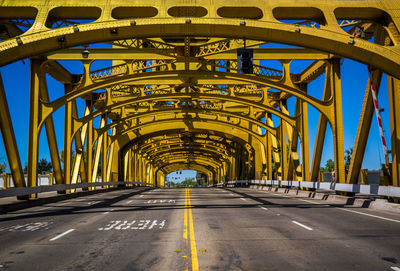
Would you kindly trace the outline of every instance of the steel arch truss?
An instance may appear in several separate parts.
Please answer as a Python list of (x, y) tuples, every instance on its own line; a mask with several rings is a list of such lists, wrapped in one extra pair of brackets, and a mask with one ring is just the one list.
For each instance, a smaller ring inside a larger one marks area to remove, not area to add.
[[(39, 136), (43, 125), (46, 130), (56, 184), (95, 182), (100, 176), (103, 181), (143, 181), (151, 184), (164, 185), (166, 175), (172, 171), (190, 168), (201, 171), (208, 176), (209, 184), (240, 179), (265, 179), (317, 181), (328, 123), (332, 129), (336, 178), (339, 183), (357, 183), (374, 110), (368, 81), (350, 168), (345, 169), (344, 158), (340, 62), (343, 57), (364, 63), (373, 68), (373, 79), (378, 88), (383, 73), (388, 74), (392, 141), (392, 161), (387, 161), (386, 166), (390, 184), (399, 187), (400, 170), (399, 101), (400, 71), (398, 1), (370, 1), (356, 4), (348, 1), (313, 1), (313, 7), (306, 7), (299, 1), (273, 3), (255, 0), (216, 4), (194, 8), (183, 1), (153, 1), (152, 6), (136, 1), (128, 4), (122, 1), (90, 1), (83, 7), (79, 1), (18, 1), (4, 0), (0, 7), (0, 66), (30, 57), (31, 73), (28, 161), (28, 177), (25, 183), (2, 80), (0, 83), (0, 101), (1, 131), (15, 187), (36, 186)], [(244, 47), (253, 49), (254, 62), (252, 74), (239, 74), (236, 50)], [(308, 125), (308, 105), (320, 112), (314, 151), (310, 160)], [(53, 116), (61, 107), (65, 111), (63, 156), (60, 160)], [(66, 94), (52, 101), (49, 97), (47, 74), (64, 84)], [(308, 84), (325, 75), (322, 100), (308, 93)], [(82, 74), (71, 74), (59, 61), (76, 61), (82, 68)], [(299, 72), (292, 72), (291, 63), (301, 60), (309, 61), (308, 67)], [(111, 66), (94, 69), (98, 61), (110, 60)], [(105, 43), (104, 48), (83, 49), (94, 43)], [(285, 43), (293, 47), (279, 48), (270, 43)], [(288, 105), (288, 99), (294, 100), (294, 111)], [(245, 7), (247, 14), (243, 17), (240, 11)], [(128, 13), (137, 18), (126, 17)]]

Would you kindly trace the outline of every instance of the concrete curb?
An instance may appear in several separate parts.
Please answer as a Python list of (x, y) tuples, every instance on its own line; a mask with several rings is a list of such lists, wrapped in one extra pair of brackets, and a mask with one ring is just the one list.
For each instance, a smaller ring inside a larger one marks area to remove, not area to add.
[(0, 205), (0, 214), (4, 214), (10, 212), (19, 210), (33, 207), (38, 206), (45, 204), (57, 202), (70, 199), (107, 192), (119, 190), (137, 189), (136, 194), (152, 189), (154, 188), (149, 187), (143, 187), (143, 189), (138, 190), (139, 186), (135, 188), (128, 187), (124, 188), (110, 188), (88, 191), (82, 191), (74, 193), (58, 195), (40, 198), (14, 202), (8, 204), (4, 204)]
[(251, 185), (250, 184), (249, 188), (257, 190), (263, 190), (278, 193), (309, 198), (328, 201), (337, 204), (350, 205), (356, 207), (390, 211), (393, 212), (400, 213), (400, 204), (392, 203), (389, 202), (385, 199), (380, 199), (376, 196), (366, 195), (359, 195), (352, 197), (347, 196), (337, 195), (332, 192), (328, 191), (321, 192), (317, 191), (309, 191), (269, 186)]

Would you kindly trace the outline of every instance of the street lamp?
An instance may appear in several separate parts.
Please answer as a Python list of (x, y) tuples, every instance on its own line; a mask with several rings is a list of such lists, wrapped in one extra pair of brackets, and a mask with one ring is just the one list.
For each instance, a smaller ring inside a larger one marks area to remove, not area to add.
[(84, 50), (81, 51), (82, 57), (86, 59), (87, 59), (90, 53), (90, 52), (85, 46)]

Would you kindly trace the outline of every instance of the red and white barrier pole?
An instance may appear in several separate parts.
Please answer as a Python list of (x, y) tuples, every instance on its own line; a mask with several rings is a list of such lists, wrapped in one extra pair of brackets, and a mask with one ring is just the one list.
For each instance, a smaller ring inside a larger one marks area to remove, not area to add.
[(368, 66), (369, 78), (370, 78), (371, 92), (376, 115), (378, 123), (379, 129), (380, 134), (384, 152), (386, 165), (390, 164), (389, 163), (389, 159), (387, 146), (383, 130), (382, 120), (378, 103), (376, 90), (375, 85), (373, 79), (371, 68), (372, 67)]

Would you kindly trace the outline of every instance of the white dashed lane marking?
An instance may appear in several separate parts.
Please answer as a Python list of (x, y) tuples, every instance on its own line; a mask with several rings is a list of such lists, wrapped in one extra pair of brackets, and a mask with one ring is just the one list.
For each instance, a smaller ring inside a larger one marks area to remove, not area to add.
[(313, 229), (307, 226), (296, 221), (292, 221), (292, 223), (293, 223), (310, 231), (314, 230)]
[(65, 232), (54, 237), (50, 239), (50, 241), (54, 241), (62, 237), (75, 230), (76, 229), (70, 229)]
[(241, 200), (246, 201), (246, 199), (244, 198), (240, 198)]

